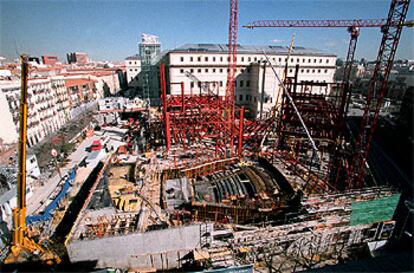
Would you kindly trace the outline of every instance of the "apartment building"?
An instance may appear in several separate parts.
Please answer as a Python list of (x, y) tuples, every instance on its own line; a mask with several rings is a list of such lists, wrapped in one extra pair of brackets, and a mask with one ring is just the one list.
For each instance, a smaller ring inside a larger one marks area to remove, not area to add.
[(52, 56), (44, 55), (42, 56), (41, 56), (43, 64), (46, 65), (54, 65), (59, 62), (59, 60), (57, 56)]
[[(61, 75), (56, 77), (29, 79), (28, 84), (28, 123), (27, 136), (28, 146), (31, 147), (44, 139), (48, 135), (56, 131), (64, 125), (70, 118), (70, 98), (66, 90), (64, 78)], [(7, 101), (7, 105), (2, 105), (4, 112), (12, 113), (11, 115), (5, 114), (5, 118), (9, 116), (8, 121), (2, 124), (2, 131), (13, 133), (13, 138), (17, 136), (13, 132), (17, 132), (19, 124), (19, 113), (20, 83), (19, 79), (9, 81), (0, 81), (0, 101)]]
[[(266, 61), (262, 51), (265, 51), (280, 77), (282, 77), (288, 54), (288, 47), (282, 46), (238, 45), (237, 52), (237, 62), (235, 100), (236, 104), (243, 105), (249, 108), (256, 117), (260, 111), (268, 111), (274, 104), (280, 93), (279, 83), (270, 66)], [(170, 51), (167, 56), (167, 62), (169, 82), (184, 82), (185, 91), (187, 94), (200, 92), (201, 82), (210, 82), (211, 90), (218, 90), (219, 95), (225, 95), (227, 77), (228, 53), (228, 46), (224, 44), (188, 44)], [(293, 77), (295, 72), (295, 66), (299, 64), (298, 81), (333, 82), (336, 68), (336, 55), (302, 47), (294, 47), (288, 63), (288, 77)], [(180, 85), (171, 85), (170, 94), (181, 94)]]
[(69, 64), (72, 64), (85, 65), (91, 62), (90, 61), (88, 54), (83, 52), (74, 52), (72, 53), (68, 53), (67, 56), (67, 60)]
[(128, 84), (129, 87), (137, 87), (138, 85), (138, 75), (141, 71), (141, 59), (138, 54), (133, 56), (127, 57), (125, 60), (126, 73), (126, 77)]
[(67, 77), (65, 80), (65, 86), (68, 92), (70, 104), (72, 108), (78, 107), (81, 105), (97, 98), (95, 83), (96, 81), (87, 78), (77, 77), (72, 78)]

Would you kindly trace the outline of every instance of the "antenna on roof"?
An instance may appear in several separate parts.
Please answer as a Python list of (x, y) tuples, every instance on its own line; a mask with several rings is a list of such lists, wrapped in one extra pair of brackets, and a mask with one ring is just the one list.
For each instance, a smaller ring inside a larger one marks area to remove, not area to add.
[(17, 43), (16, 39), (14, 39), (15, 53), (18, 55), (16, 56), (20, 56), (21, 55), (18, 49)]

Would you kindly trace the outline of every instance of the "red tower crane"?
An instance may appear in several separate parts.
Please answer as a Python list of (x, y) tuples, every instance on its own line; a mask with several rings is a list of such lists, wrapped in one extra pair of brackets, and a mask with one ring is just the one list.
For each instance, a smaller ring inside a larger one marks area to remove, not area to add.
[(229, 30), (228, 55), (228, 73), (227, 78), (225, 98), (226, 104), (226, 118), (227, 122), (226, 135), (226, 140), (230, 142), (230, 156), (233, 156), (234, 140), (234, 120), (235, 112), (234, 114), (235, 102), (235, 75), (237, 67), (237, 44), (238, 22), (238, 0), (230, 0), (230, 7)]
[(387, 92), (388, 80), (400, 38), (403, 26), (406, 26), (405, 21), (409, 6), (410, 0), (393, 0), (390, 7), (386, 24), (381, 29), (383, 35), (380, 47), (378, 53), (375, 66), (368, 88), (367, 101), (365, 106), (360, 129), (360, 133), (356, 142), (356, 148), (353, 163), (350, 170), (351, 175), (350, 179), (350, 183), (357, 187), (361, 187), (364, 185), (366, 168), (365, 168), (373, 136), (378, 122), (380, 110), (382, 106), (383, 100)]
[[(380, 27), (383, 34), (382, 40), (378, 54), (374, 71), (368, 89), (367, 101), (362, 119), (360, 133), (357, 139), (355, 147), (355, 152), (350, 169), (348, 180), (349, 187), (362, 187), (364, 183), (365, 173), (365, 167), (373, 135), (375, 131), (378, 121), (380, 109), (387, 90), (388, 79), (400, 37), (403, 26), (412, 26), (412, 22), (405, 23), (405, 20), (410, 0), (392, 0), (387, 19), (342, 20), (261, 20), (252, 22), (244, 26), (247, 28), (281, 27), (286, 28), (302, 27), (309, 28), (319, 27), (326, 28), (335, 28), (346, 27), (351, 35), (343, 76), (344, 88), (344, 95), (351, 91), (349, 81), (360, 27)], [(342, 97), (343, 99), (340, 109), (344, 109), (345, 99), (350, 97), (347, 95)], [(346, 117), (346, 110), (342, 115)]]

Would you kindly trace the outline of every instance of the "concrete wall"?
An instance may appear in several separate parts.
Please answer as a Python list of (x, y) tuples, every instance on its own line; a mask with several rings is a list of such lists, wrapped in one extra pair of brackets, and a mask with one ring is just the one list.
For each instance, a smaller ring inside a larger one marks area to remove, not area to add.
[[(161, 270), (176, 268), (180, 266), (179, 259), (192, 250), (200, 247), (200, 225), (193, 225), (183, 227), (140, 233), (135, 233), (122, 236), (117, 236), (104, 238), (93, 240), (72, 240), (66, 245), (69, 256), (71, 262), (88, 261), (98, 261), (97, 267), (104, 267), (127, 268), (154, 268)], [(212, 224), (209, 224), (209, 230), (212, 230)]]

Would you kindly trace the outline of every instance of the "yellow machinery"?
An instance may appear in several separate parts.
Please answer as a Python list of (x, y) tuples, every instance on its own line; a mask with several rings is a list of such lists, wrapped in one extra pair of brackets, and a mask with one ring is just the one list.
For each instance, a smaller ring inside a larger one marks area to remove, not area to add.
[(27, 131), (27, 116), (28, 106), (27, 102), (28, 92), (28, 55), (20, 55), (21, 66), (21, 92), (20, 96), (19, 129), (18, 158), (17, 192), (17, 207), (13, 209), (13, 240), (9, 256), (5, 259), (5, 263), (17, 263), (25, 261), (22, 254), (37, 255), (41, 261), (49, 263), (59, 263), (61, 259), (49, 251), (39, 245), (30, 238), (26, 224), (26, 153)]

